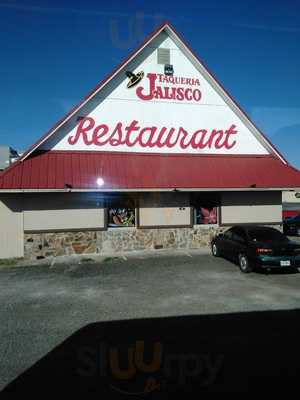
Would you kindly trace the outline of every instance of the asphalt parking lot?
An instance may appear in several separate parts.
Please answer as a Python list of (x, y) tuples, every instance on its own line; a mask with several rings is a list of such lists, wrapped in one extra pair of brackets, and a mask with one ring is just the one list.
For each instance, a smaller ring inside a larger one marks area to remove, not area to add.
[(300, 273), (242, 274), (237, 266), (226, 260), (195, 252), (183, 252), (133, 256), (128, 258), (107, 258), (101, 263), (88, 263), (69, 265), (21, 267), (4, 267), (0, 269), (0, 337), (0, 389), (78, 329), (92, 322), (166, 316), (190, 315), (239, 312), (257, 310), (296, 309), (300, 307)]

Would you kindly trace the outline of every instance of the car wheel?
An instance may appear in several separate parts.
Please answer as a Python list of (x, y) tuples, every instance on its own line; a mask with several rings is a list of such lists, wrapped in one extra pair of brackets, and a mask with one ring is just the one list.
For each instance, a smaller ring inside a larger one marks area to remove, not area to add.
[(214, 257), (219, 257), (220, 255), (220, 253), (217, 245), (214, 241), (211, 248), (212, 249), (212, 253)]
[(252, 271), (252, 269), (249, 263), (249, 261), (246, 255), (242, 254), (240, 254), (239, 257), (239, 265), (241, 272), (246, 273), (248, 273)]

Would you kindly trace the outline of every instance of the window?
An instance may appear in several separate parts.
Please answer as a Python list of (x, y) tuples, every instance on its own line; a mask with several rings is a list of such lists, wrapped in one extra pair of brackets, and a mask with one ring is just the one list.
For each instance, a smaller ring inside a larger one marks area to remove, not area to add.
[(203, 193), (200, 194), (193, 194), (191, 198), (191, 204), (193, 205), (194, 211), (193, 217), (193, 221), (195, 225), (204, 224), (204, 225), (211, 224), (218, 224), (218, 216), (219, 196), (218, 194), (214, 195)]
[(136, 223), (135, 213), (135, 209), (136, 205), (135, 197), (127, 194), (121, 194), (117, 195), (112, 195), (107, 198), (108, 223), (108, 227), (134, 227)]
[(247, 242), (247, 238), (246, 234), (243, 229), (239, 228), (233, 228), (232, 231), (232, 240), (233, 240), (240, 243), (245, 243)]
[(228, 239), (232, 239), (232, 229), (230, 229), (225, 232), (224, 232), (223, 236), (224, 234), (224, 238)]
[(250, 239), (255, 242), (273, 242), (271, 241), (278, 242), (288, 242), (289, 240), (280, 232), (275, 229), (269, 228), (262, 228), (260, 229), (250, 229), (248, 232)]

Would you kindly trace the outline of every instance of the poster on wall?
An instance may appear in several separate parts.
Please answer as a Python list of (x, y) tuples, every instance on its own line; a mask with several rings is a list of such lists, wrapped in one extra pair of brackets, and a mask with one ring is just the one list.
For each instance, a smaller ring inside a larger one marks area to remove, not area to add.
[(135, 226), (135, 210), (130, 208), (110, 208), (108, 211), (108, 226), (111, 227), (131, 227)]
[(198, 225), (203, 224), (217, 224), (217, 207), (208, 208), (200, 207), (194, 209), (194, 223)]

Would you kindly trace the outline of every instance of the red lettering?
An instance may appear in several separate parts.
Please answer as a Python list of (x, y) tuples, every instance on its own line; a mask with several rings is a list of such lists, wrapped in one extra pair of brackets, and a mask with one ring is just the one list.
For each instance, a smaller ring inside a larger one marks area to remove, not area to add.
[(189, 146), (189, 142), (187, 143), (184, 142), (187, 136), (188, 136), (188, 132), (181, 127), (179, 129), (179, 133), (183, 132), (183, 136), (180, 141), (180, 147), (184, 149), (188, 147)]
[[(89, 140), (87, 135), (87, 131), (91, 130), (93, 128), (95, 124), (95, 120), (94, 119), (90, 117), (86, 117), (81, 120), (78, 125), (76, 132), (74, 136), (69, 136), (68, 141), (69, 145), (75, 145), (78, 141), (82, 134), (82, 138), (85, 145), (93, 144), (93, 140)], [(86, 125), (88, 126), (83, 126)]]
[(235, 146), (236, 142), (236, 140), (234, 140), (230, 145), (229, 142), (228, 142), (231, 135), (236, 135), (238, 132), (235, 130), (236, 126), (237, 125), (231, 125), (229, 129), (225, 131), (225, 137), (224, 141), (223, 146), (224, 147), (228, 150)]
[(190, 88), (164, 86), (166, 87), (156, 86), (156, 82), (172, 85), (184, 85), (193, 86), (200, 85), (200, 82), (198, 78), (190, 78), (169, 76), (162, 74), (148, 73), (146, 77), (148, 80), (148, 93), (146, 88), (140, 85), (136, 90), (136, 94), (140, 99), (148, 101), (154, 98), (159, 99), (175, 99), (180, 101), (184, 100), (191, 101), (200, 101), (202, 97), (202, 92), (198, 89), (193, 90)]
[[(110, 145), (114, 146), (118, 146), (119, 145), (124, 144), (124, 142), (122, 142), (122, 124), (120, 121), (116, 126), (116, 127), (113, 132), (109, 139), (109, 141)], [(116, 136), (116, 137), (113, 136), (117, 135)]]
[(177, 143), (180, 136), (180, 130), (179, 130), (175, 139), (175, 141), (171, 142), (172, 137), (174, 136), (175, 130), (173, 127), (169, 132), (164, 144), (165, 145), (169, 148), (170, 148), (174, 147)]
[[(148, 127), (141, 129), (141, 130), (139, 134), (139, 142), (140, 146), (145, 147), (153, 147), (155, 146), (155, 142), (153, 145), (152, 140), (154, 135), (157, 129), (156, 127)], [(144, 144), (142, 140), (144, 135), (145, 137), (145, 133), (149, 135), (145, 143)]]
[(101, 146), (107, 144), (109, 141), (109, 137), (105, 140), (102, 142), (99, 140), (102, 138), (109, 132), (109, 128), (107, 125), (103, 124), (101, 124), (94, 129), (93, 136), (93, 141), (92, 141), (94, 145)]
[(193, 99), (196, 101), (200, 101), (202, 96), (201, 91), (199, 89), (195, 89), (193, 92)]
[[(124, 145), (130, 147), (139, 146), (143, 148), (164, 148), (162, 147), (173, 148), (178, 145), (181, 149), (191, 148), (196, 149), (213, 148), (217, 150), (222, 148), (229, 150), (233, 148), (237, 142), (234, 137), (238, 132), (233, 124), (226, 130), (218, 129), (213, 129), (210, 133), (205, 129), (196, 130), (194, 133), (190, 133), (182, 127), (176, 128), (161, 127), (159, 132), (157, 126), (151, 126), (140, 128), (137, 120), (133, 120), (130, 124), (123, 129), (123, 123), (119, 121), (111, 132), (108, 125), (102, 123), (95, 127), (95, 119), (88, 117), (79, 122), (77, 129), (75, 134), (68, 137), (68, 143), (74, 147), (81, 138), (85, 146), (95, 145), (96, 146), (103, 146), (109, 143), (112, 147)], [(170, 92), (166, 93), (170, 96)]]
[(217, 130), (213, 129), (207, 144), (207, 145), (210, 149), (212, 147), (214, 138), (217, 137), (215, 143), (215, 149), (216, 148), (221, 148), (216, 146), (219, 146), (219, 143), (223, 136), (223, 130)]
[(136, 139), (132, 142), (130, 142), (130, 135), (132, 135), (132, 133), (139, 130), (140, 128), (138, 125), (137, 127), (138, 121), (134, 120), (135, 121), (132, 121), (130, 125), (125, 128), (126, 132), (126, 137), (124, 143), (125, 144), (130, 147), (134, 146), (137, 143), (138, 139)]
[(154, 92), (154, 97), (157, 99), (163, 99), (164, 97), (162, 90), (163, 89), (159, 86), (157, 86), (155, 91)]
[(170, 144), (170, 140), (172, 137), (175, 131), (175, 128), (171, 128), (168, 133), (166, 138), (163, 143), (162, 139), (168, 128), (164, 127), (160, 130), (160, 132), (156, 141), (155, 145), (160, 148), (166, 146), (169, 148), (173, 146), (173, 145)]
[(189, 101), (193, 100), (192, 99), (192, 89), (188, 88), (190, 89), (186, 89), (185, 92), (185, 98)]
[[(165, 96), (164, 98), (172, 100), (170, 99), (173, 99), (174, 89), (176, 90), (176, 88), (172, 87), (174, 88), (165, 87)], [(171, 93), (168, 91), (171, 90)]]
[(177, 100), (181, 101), (184, 100), (184, 89), (182, 88), (178, 88), (177, 91)]
[(157, 77), (157, 75), (155, 74), (149, 73), (148, 72), (147, 77), (149, 80), (149, 92), (150, 93), (146, 94), (143, 93), (144, 87), (141, 86), (136, 89), (136, 93), (139, 98), (147, 101), (153, 99), (154, 95), (155, 85), (155, 81)]
[(171, 88), (172, 91), (170, 96), (170, 100), (171, 99), (175, 100), (176, 98), (176, 88), (174, 87)]
[[(190, 145), (195, 149), (199, 148), (200, 149), (206, 148), (203, 142), (206, 135), (208, 131), (206, 129), (202, 129), (200, 130), (195, 131), (190, 142)], [(196, 140), (196, 138), (197, 140), (199, 135), (199, 141)]]

